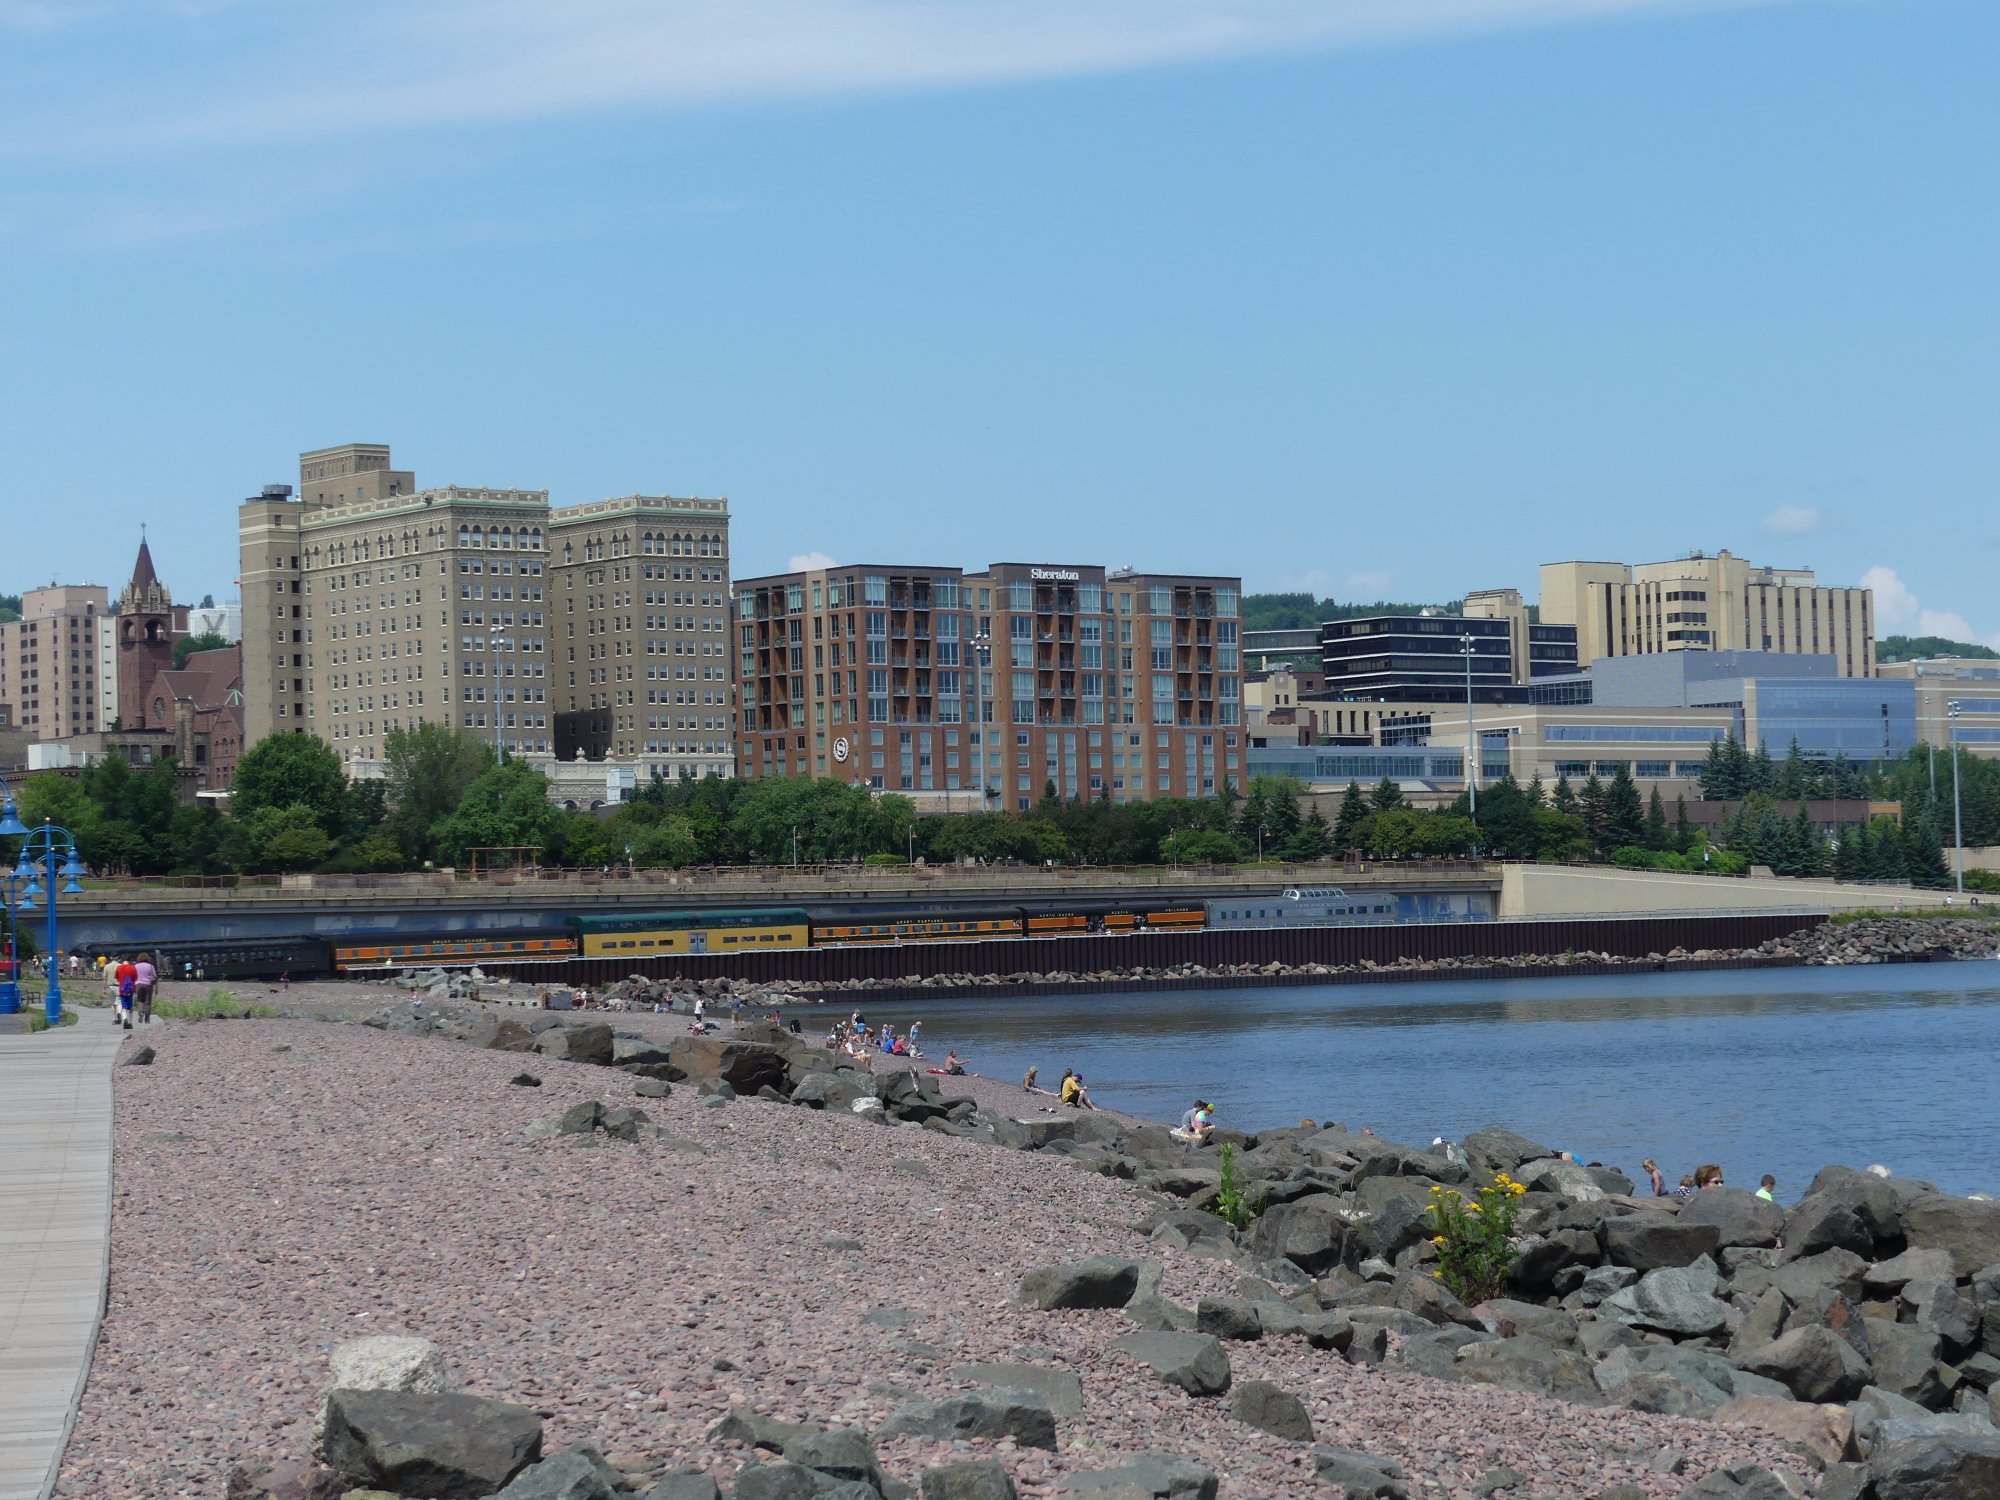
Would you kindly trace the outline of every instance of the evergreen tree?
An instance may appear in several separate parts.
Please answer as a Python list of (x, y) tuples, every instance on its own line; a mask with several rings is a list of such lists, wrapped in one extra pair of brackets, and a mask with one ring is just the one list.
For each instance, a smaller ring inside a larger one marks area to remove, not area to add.
[(1865, 830), (1861, 824), (1841, 825), (1836, 835), (1833, 869), (1835, 880), (1852, 881), (1864, 878), (1868, 863)]
[(1885, 818), (1877, 820), (1870, 832), (1870, 857), (1866, 879), (1892, 881), (1907, 878), (1907, 869), (1900, 830), (1894, 822)]
[(1922, 888), (1941, 889), (1951, 884), (1951, 876), (1945, 860), (1940, 833), (1934, 820), (1927, 816), (1917, 821), (1910, 829), (1906, 842), (1906, 861), (1908, 874), (1912, 884)]
[(1795, 734), (1791, 740), (1785, 760), (1776, 772), (1775, 795), (1786, 800), (1802, 800), (1810, 796), (1812, 778), (1803, 756), (1798, 738)]
[(1351, 781), (1343, 796), (1331, 834), (1332, 852), (1343, 855), (1356, 847), (1356, 832), (1370, 811), (1358, 783)]
[(1547, 796), (1538, 770), (1523, 793), (1531, 810), (1547, 806)]
[(1731, 731), (1726, 735), (1723, 752), (1724, 774), (1724, 789), (1721, 795), (1726, 799), (1742, 799), (1755, 789), (1752, 784), (1752, 761), (1744, 746)]
[(1606, 820), (1605, 791), (1594, 770), (1587, 779), (1579, 800), (1579, 811), (1587, 831), (1594, 845), (1600, 849), (1605, 848)]
[(1711, 739), (1703, 766), (1698, 778), (1698, 785), (1704, 800), (1722, 800), (1732, 794), (1728, 791), (1728, 769), (1725, 757), (1724, 741)]
[(1648, 801), (1644, 836), (1646, 848), (1662, 852), (1672, 846), (1672, 836), (1667, 823), (1663, 799), (1657, 785), (1652, 788)]
[(1559, 774), (1551, 799), (1551, 806), (1554, 811), (1569, 816), (1577, 816), (1580, 812), (1580, 805), (1566, 774)]
[(1768, 794), (1773, 793), (1777, 780), (1777, 769), (1765, 743), (1761, 739), (1758, 748), (1750, 763), (1746, 785), (1746, 789)]
[(1322, 858), (1330, 852), (1333, 830), (1316, 804), (1310, 810), (1289, 839), (1282, 851), (1283, 858), (1295, 861), (1310, 861)]
[(1685, 853), (1693, 846), (1695, 837), (1694, 830), (1688, 815), (1685, 795), (1677, 795), (1673, 839), (1675, 850)]
[(1641, 845), (1646, 839), (1645, 812), (1627, 763), (1621, 761), (1604, 789), (1604, 819), (1603, 844), (1608, 850)]
[(1811, 819), (1806, 803), (1802, 799), (1798, 804), (1792, 827), (1792, 847), (1793, 869), (1789, 872), (1801, 878), (1820, 876), (1826, 872), (1826, 851), (1817, 826)]
[(1403, 796), (1397, 783), (1385, 775), (1373, 790), (1370, 796), (1370, 808), (1376, 812), (1386, 812), (1400, 809), (1404, 804)]

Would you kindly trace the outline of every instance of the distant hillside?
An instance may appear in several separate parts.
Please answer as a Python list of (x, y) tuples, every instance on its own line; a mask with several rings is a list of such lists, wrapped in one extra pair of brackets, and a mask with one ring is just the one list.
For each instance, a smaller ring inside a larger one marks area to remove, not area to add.
[(19, 620), (22, 603), (21, 595), (0, 595), (0, 623)]
[(1246, 594), (1242, 601), (1243, 628), (1247, 631), (1311, 628), (1325, 621), (1388, 614), (1413, 614), (1429, 607), (1446, 613), (1458, 613), (1461, 601), (1427, 604), (1380, 601), (1342, 603), (1330, 598), (1317, 600), (1309, 593)]
[(1934, 657), (1956, 657), (1976, 659), (2000, 659), (2000, 652), (1984, 645), (1957, 641), (1937, 636), (1911, 636), (1896, 635), (1880, 638), (1877, 643), (1877, 660), (1882, 663), (1905, 661)]

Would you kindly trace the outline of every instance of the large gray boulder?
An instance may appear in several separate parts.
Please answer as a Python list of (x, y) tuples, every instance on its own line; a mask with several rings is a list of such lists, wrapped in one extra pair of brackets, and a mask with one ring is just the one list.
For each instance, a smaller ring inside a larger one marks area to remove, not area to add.
[(1794, 1491), (1775, 1472), (1754, 1463), (1743, 1463), (1708, 1474), (1681, 1490), (1679, 1500), (1795, 1500)]
[(1337, 1200), (1323, 1194), (1276, 1206), (1267, 1209), (1251, 1227), (1246, 1247), (1252, 1255), (1265, 1260), (1284, 1260), (1315, 1276), (1339, 1264), (1343, 1245), (1348, 1237), (1348, 1222), (1339, 1212)]
[(1924, 1277), (1953, 1278), (1952, 1260), (1948, 1252), (1940, 1249), (1919, 1249), (1911, 1248), (1867, 1268), (1864, 1274), (1864, 1286), (1869, 1293), (1880, 1295), (1896, 1295), (1909, 1281)]
[(1799, 1400), (1819, 1403), (1850, 1400), (1872, 1381), (1869, 1365), (1851, 1344), (1830, 1329), (1818, 1325), (1796, 1329), (1743, 1356), (1742, 1368), (1783, 1384)]
[(669, 1048), (666, 1042), (640, 1037), (613, 1036), (611, 1059), (614, 1065), (639, 1064), (662, 1064), (669, 1061)]
[(1939, 1367), (1944, 1352), (1940, 1336), (1915, 1326), (1882, 1319), (1866, 1319), (1874, 1385), (1927, 1409), (1936, 1409), (1945, 1402), (1949, 1392)]
[(1364, 1211), (1352, 1231), (1359, 1258), (1375, 1256), (1391, 1262), (1403, 1251), (1429, 1237), (1430, 1225), (1427, 1214), (1431, 1200), (1425, 1187), (1409, 1179), (1380, 1177), (1365, 1180), (1356, 1187), (1355, 1202)]
[(1703, 1409), (1713, 1409), (1734, 1398), (1751, 1396), (1791, 1398), (1788, 1389), (1775, 1381), (1743, 1370), (1718, 1354), (1692, 1347), (1661, 1344), (1636, 1344), (1612, 1349), (1591, 1371), (1598, 1387), (1613, 1399), (1621, 1399), (1621, 1390), (1637, 1377), (1649, 1375), (1670, 1377), (1691, 1392)]
[(1071, 1474), (1064, 1482), (1069, 1493), (1085, 1497), (1108, 1491), (1122, 1496), (1136, 1494), (1155, 1500), (1216, 1500), (1219, 1481), (1215, 1474), (1175, 1455), (1160, 1453), (1143, 1453), (1114, 1468)]
[(1084, 1391), (1081, 1379), (1069, 1371), (1031, 1364), (998, 1362), (969, 1364), (958, 1367), (952, 1372), (955, 1377), (979, 1385), (1031, 1391), (1039, 1396), (1056, 1416), (1064, 1418), (1082, 1417)]
[(454, 1393), (336, 1390), (329, 1394), (324, 1449), (329, 1464), (359, 1484), (422, 1500), (469, 1500), (495, 1494), (541, 1454), (542, 1420), (530, 1408)]
[(1314, 1434), (1312, 1422), (1303, 1402), (1296, 1396), (1273, 1383), (1262, 1380), (1250, 1380), (1236, 1386), (1231, 1394), (1230, 1411), (1235, 1420), (1287, 1440), (1311, 1442)]
[(681, 1037), (670, 1043), (668, 1068), (682, 1078), (700, 1084), (719, 1081), (728, 1083), (738, 1095), (751, 1096), (766, 1086), (784, 1092), (788, 1077), (785, 1055), (777, 1046), (721, 1037)]
[(1562, 1348), (1529, 1334), (1512, 1338), (1479, 1340), (1459, 1348), (1454, 1366), (1456, 1378), (1464, 1382), (1555, 1397), (1578, 1402), (1594, 1400), (1598, 1394), (1588, 1359), (1573, 1350)]
[(1492, 1125), (1473, 1131), (1460, 1144), (1475, 1173), (1487, 1176), (1500, 1172), (1512, 1174), (1526, 1161), (1548, 1159), (1551, 1154), (1547, 1147), (1503, 1127)]
[(1702, 1190), (1684, 1205), (1677, 1216), (1682, 1225), (1710, 1225), (1717, 1229), (1719, 1248), (1748, 1247), (1764, 1248), (1777, 1245), (1786, 1223), (1786, 1213), (1779, 1205), (1744, 1189), (1717, 1187)]
[(1911, 1323), (1918, 1328), (1939, 1335), (1948, 1356), (1956, 1356), (1978, 1342), (1982, 1322), (1980, 1308), (1959, 1294), (1952, 1278), (1925, 1276), (1911, 1279), (1902, 1289), (1901, 1301)]
[[(435, 1394), (460, 1389), (437, 1345), (429, 1340), (406, 1336), (378, 1335), (345, 1341), (335, 1346), (330, 1356), (327, 1392), (337, 1389), (399, 1391)], [(315, 1421), (312, 1444), (315, 1452), (321, 1451), (326, 1429), (328, 1409), (324, 1394)]]
[(1977, 1435), (1970, 1433), (1911, 1437), (1879, 1444), (1869, 1457), (1868, 1469), (1878, 1500), (1993, 1500), (2000, 1495), (2000, 1433)]
[(617, 1500), (619, 1477), (593, 1448), (579, 1447), (540, 1461), (523, 1470), (494, 1500)]
[(1574, 1162), (1565, 1162), (1558, 1158), (1546, 1158), (1522, 1163), (1514, 1177), (1533, 1192), (1546, 1192), (1580, 1203), (1601, 1202), (1606, 1195), (1588, 1169)]
[(1714, 1254), (1720, 1247), (1720, 1232), (1714, 1224), (1689, 1222), (1667, 1214), (1635, 1213), (1604, 1220), (1599, 1236), (1608, 1261), (1643, 1272), (1664, 1268), (1689, 1266), (1702, 1257)]
[(931, 1468), (924, 1471), (920, 1479), (920, 1500), (1016, 1500), (1017, 1492), (1004, 1466), (994, 1461), (970, 1461)]
[(720, 1489), (715, 1480), (705, 1473), (690, 1470), (673, 1472), (662, 1476), (646, 1494), (645, 1500), (721, 1500)]
[(1634, 1326), (1684, 1337), (1702, 1336), (1722, 1330), (1729, 1321), (1729, 1307), (1715, 1296), (1720, 1281), (1713, 1263), (1703, 1259), (1686, 1268), (1665, 1268), (1646, 1273), (1636, 1284), (1605, 1298), (1598, 1306), (1599, 1316)]
[(611, 1026), (601, 1023), (579, 1022), (561, 1025), (542, 1032), (535, 1040), (534, 1050), (550, 1058), (594, 1065), (608, 1065), (613, 1062), (615, 1038)]
[(1231, 1381), (1230, 1361), (1220, 1342), (1210, 1336), (1197, 1333), (1141, 1331), (1115, 1339), (1111, 1347), (1130, 1354), (1148, 1366), (1160, 1380), (1198, 1397), (1218, 1395), (1228, 1391)]
[(1317, 1477), (1346, 1500), (1407, 1500), (1409, 1492), (1404, 1471), (1397, 1462), (1357, 1451), (1332, 1447), (1316, 1447), (1313, 1452)]
[(1818, 1288), (1829, 1288), (1858, 1303), (1862, 1296), (1862, 1279), (1867, 1263), (1859, 1254), (1841, 1249), (1830, 1249), (1782, 1265), (1772, 1274), (1770, 1284), (1778, 1288), (1792, 1303), (1806, 1301)]
[(838, 1428), (799, 1436), (785, 1443), (782, 1453), (783, 1459), (836, 1483), (855, 1483), (868, 1486), (879, 1494), (883, 1486), (883, 1478), (873, 1444), (865, 1434), (854, 1428)]
[(1023, 1276), (1016, 1298), (1023, 1305), (1043, 1310), (1074, 1308), (1112, 1309), (1125, 1307), (1138, 1289), (1142, 1264), (1138, 1260), (1096, 1255), (1079, 1261), (1036, 1268)]
[(1943, 1250), (1952, 1257), (1952, 1275), (1962, 1279), (2000, 1261), (2000, 1201), (1971, 1200), (1938, 1193), (1920, 1193), (1903, 1206), (1903, 1224), (1909, 1246), (1920, 1249), (1931, 1248)]
[(1833, 1249), (1855, 1252), (1865, 1258), (1873, 1256), (1874, 1236), (1863, 1222), (1854, 1205), (1835, 1192), (1805, 1198), (1788, 1214), (1783, 1231), (1783, 1259), (1789, 1261)]
[(1053, 1449), (1057, 1446), (1055, 1415), (1040, 1394), (1029, 1390), (1000, 1388), (910, 1404), (894, 1412), (879, 1429), (878, 1436), (917, 1435), (948, 1441), (976, 1438), (991, 1440), (1010, 1438), (1019, 1446)]

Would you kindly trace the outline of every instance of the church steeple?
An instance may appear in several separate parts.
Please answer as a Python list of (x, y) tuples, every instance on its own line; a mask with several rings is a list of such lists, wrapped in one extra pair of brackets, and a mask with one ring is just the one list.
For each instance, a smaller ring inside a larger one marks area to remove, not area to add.
[(156, 586), (158, 582), (148, 543), (142, 526), (142, 537), (131, 582), (132, 592), (140, 595), (150, 586)]

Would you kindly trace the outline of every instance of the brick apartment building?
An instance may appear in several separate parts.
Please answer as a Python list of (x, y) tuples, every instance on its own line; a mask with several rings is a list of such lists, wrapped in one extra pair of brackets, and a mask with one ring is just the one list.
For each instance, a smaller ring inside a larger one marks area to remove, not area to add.
[(944, 566), (856, 564), (743, 580), (736, 595), (737, 769), (741, 776), (825, 775), (915, 796), (925, 807), (1027, 809), (1051, 782), (1063, 796), (1123, 800), (1214, 795), (1225, 779), (1243, 784), (1239, 578), (1144, 574), (1092, 566), (998, 562), (975, 574)]

